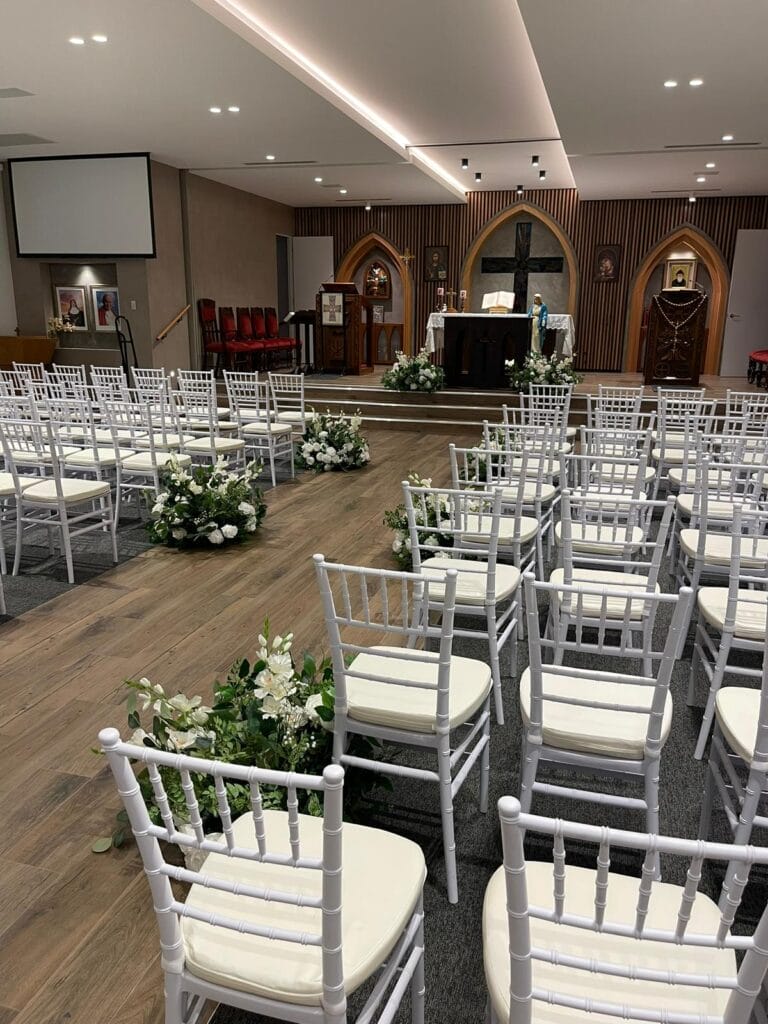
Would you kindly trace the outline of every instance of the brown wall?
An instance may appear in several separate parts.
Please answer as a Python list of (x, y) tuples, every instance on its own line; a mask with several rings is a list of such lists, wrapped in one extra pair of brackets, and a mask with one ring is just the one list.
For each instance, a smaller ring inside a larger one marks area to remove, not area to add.
[[(628, 303), (633, 277), (648, 252), (674, 230), (688, 223), (710, 237), (731, 267), (737, 231), (741, 228), (768, 228), (768, 196), (699, 199), (696, 205), (682, 199), (579, 201), (576, 190), (536, 190), (525, 193), (524, 202), (541, 207), (560, 224), (574, 246), (579, 267), (577, 318), (577, 361), (582, 369), (622, 370)], [(515, 194), (510, 191), (469, 193), (467, 204), (432, 206), (400, 206), (375, 208), (367, 214), (363, 208), (303, 208), (296, 211), (296, 235), (334, 235), (337, 266), (347, 249), (368, 232), (377, 232), (390, 240), (402, 253), (407, 246), (417, 255), (412, 267), (415, 286), (415, 337), (421, 339), (429, 312), (436, 306), (435, 283), (422, 283), (424, 246), (449, 245), (449, 285), (459, 289), (463, 259), (474, 237), (499, 213), (515, 205)], [(621, 245), (623, 252), (619, 279), (614, 282), (593, 282), (594, 248), (607, 244)]]
[(294, 235), (294, 208), (191, 174), (187, 177), (187, 196), (190, 256), (194, 298), (213, 298), (218, 305), (230, 306), (245, 305), (277, 306), (276, 253), (275, 235)]
[(146, 261), (150, 335), (152, 339), (152, 362), (148, 365), (161, 366), (167, 369), (186, 368), (190, 366), (190, 349), (189, 318), (182, 319), (160, 343), (154, 341), (157, 335), (187, 303), (184, 254), (180, 170), (153, 161), (152, 168), (153, 208), (157, 258)]

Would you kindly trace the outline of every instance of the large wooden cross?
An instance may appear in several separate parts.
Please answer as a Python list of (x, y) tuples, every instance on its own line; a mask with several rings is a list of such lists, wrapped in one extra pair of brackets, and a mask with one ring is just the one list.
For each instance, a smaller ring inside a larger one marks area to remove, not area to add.
[(514, 257), (500, 256), (483, 257), (481, 261), (481, 273), (509, 273), (514, 274), (513, 290), (517, 298), (516, 307), (520, 301), (523, 309), (528, 309), (528, 278), (530, 273), (563, 273), (563, 257), (530, 257), (532, 224), (528, 222), (518, 222), (516, 226), (515, 253)]

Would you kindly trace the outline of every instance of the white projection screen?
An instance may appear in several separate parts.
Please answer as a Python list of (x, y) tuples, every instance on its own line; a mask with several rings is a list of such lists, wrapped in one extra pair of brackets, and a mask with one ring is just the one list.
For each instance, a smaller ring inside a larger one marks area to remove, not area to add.
[(9, 160), (9, 176), (18, 256), (23, 257), (105, 257), (118, 258), (155, 256), (155, 249), (149, 154), (144, 153), (56, 158)]

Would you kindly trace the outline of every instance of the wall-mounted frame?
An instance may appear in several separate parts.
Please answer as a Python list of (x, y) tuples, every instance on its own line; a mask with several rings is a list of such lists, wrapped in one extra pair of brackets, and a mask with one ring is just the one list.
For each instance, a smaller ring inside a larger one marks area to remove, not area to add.
[(618, 245), (598, 245), (595, 250), (594, 273), (594, 282), (601, 282), (613, 281), (618, 279), (620, 270), (622, 247)]
[(685, 288), (695, 288), (697, 259), (670, 259), (665, 262), (664, 289)]
[(448, 275), (448, 246), (426, 246), (424, 252), (424, 282), (446, 282)]
[(78, 286), (54, 286), (54, 315), (71, 324), (74, 331), (79, 332), (88, 332), (88, 326), (86, 288)]
[(383, 299), (391, 299), (392, 289), (391, 271), (381, 259), (373, 259), (365, 268), (363, 275), (363, 294), (367, 297)]
[(120, 306), (119, 291), (115, 286), (93, 285), (91, 289), (91, 308), (95, 332), (113, 332), (115, 328), (115, 320), (120, 314)]

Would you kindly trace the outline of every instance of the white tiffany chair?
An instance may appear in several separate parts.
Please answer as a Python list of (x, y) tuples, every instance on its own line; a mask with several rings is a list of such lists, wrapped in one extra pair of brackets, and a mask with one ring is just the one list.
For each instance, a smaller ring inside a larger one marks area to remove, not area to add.
[[(73, 479), (63, 476), (65, 451), (56, 441), (54, 429), (50, 424), (7, 420), (2, 423), (1, 436), (7, 468), (13, 477), (16, 494), (16, 546), (13, 574), (17, 575), (20, 567), (25, 529), (42, 528), (59, 531), (70, 584), (75, 583), (71, 539), (96, 530), (110, 531), (113, 561), (118, 562), (115, 520), (109, 483), (105, 481)], [(31, 455), (40, 457), (45, 452), (46, 466), (50, 475), (29, 486), (18, 469), (28, 464)]]
[(712, 433), (716, 403), (712, 400), (706, 401), (693, 393), (681, 396), (676, 392), (667, 393), (660, 389), (657, 421), (658, 429), (654, 437), (655, 445), (650, 452), (656, 471), (653, 496), (657, 498), (662, 482), (667, 490), (672, 482), (669, 477), (670, 468), (683, 464), (686, 448), (695, 448), (697, 433)]
[(228, 399), (230, 420), (239, 423), (240, 427), (247, 422), (266, 419), (266, 411), (261, 408), (259, 402), (259, 390), (255, 386), (259, 381), (259, 371), (234, 371), (223, 369), (223, 375)]
[[(646, 592), (639, 588), (557, 585), (535, 581), (530, 573), (524, 579), (530, 665), (521, 676), (519, 694), (524, 737), (523, 742), (520, 800), (524, 810), (530, 810), (534, 792), (644, 811), (647, 830), (654, 834), (659, 828), (659, 762), (672, 725), (671, 677), (675, 662), (682, 654), (693, 595), (687, 587), (675, 595)], [(538, 780), (546, 764), (593, 776), (622, 777), (643, 783), (642, 798)], [(576, 627), (573, 641), (561, 636), (552, 641), (540, 636), (537, 598), (567, 604)], [(652, 634), (660, 607), (672, 607), (671, 622), (658, 649), (652, 649)], [(600, 658), (600, 668), (582, 668), (562, 662), (576, 660), (587, 651)], [(640, 674), (623, 667), (629, 658), (646, 666)], [(543, 651), (554, 648), (556, 664), (543, 665)], [(639, 620), (651, 638), (643, 636), (639, 645), (635, 641)], [(594, 631), (594, 639), (585, 643), (583, 629)], [(617, 604), (624, 613), (617, 629)]]
[(706, 704), (694, 756), (702, 759), (714, 716), (716, 700), (727, 675), (750, 679), (760, 679), (760, 670), (743, 663), (745, 659), (736, 652), (762, 653), (764, 639), (768, 630), (768, 559), (757, 558), (759, 541), (768, 537), (768, 510), (735, 507), (730, 535), (730, 559), (727, 586), (703, 586), (698, 588), (697, 597), (698, 619), (691, 662), (688, 701), (689, 705), (694, 704), (697, 668), (701, 668), (708, 684)]
[[(453, 627), (458, 573), (451, 569), (438, 584), (417, 574), (328, 563), (322, 555), (314, 555), (333, 663), (335, 692), (334, 728), (334, 762), (438, 784), (449, 903), (457, 903), (458, 893), (452, 801), (474, 765), (480, 761), (480, 812), (488, 811), (489, 747), (491, 672), (484, 662), (452, 655)], [(397, 758), (397, 747), (430, 750), (435, 753), (435, 769), (417, 768)], [(439, 590), (442, 617), (440, 625), (431, 625), (427, 616), (414, 621), (414, 606), (428, 602), (431, 589)], [(372, 737), (385, 743), (375, 760), (348, 752), (349, 740), (355, 736)], [(383, 642), (370, 644), (371, 637)]]
[(45, 411), (54, 433), (57, 449), (62, 454), (62, 468), (67, 476), (94, 477), (99, 480), (114, 480), (120, 458), (134, 454), (132, 449), (123, 447), (116, 450), (110, 430), (95, 425), (91, 403), (74, 399), (49, 399), (45, 405)]
[[(434, 582), (419, 605), (419, 618), (423, 620), (442, 609), (440, 583), (450, 570), (458, 570), (456, 609), (457, 616), (480, 620), (475, 628), (469, 625), (454, 628), (455, 636), (487, 640), (493, 683), (496, 721), (503, 725), (504, 717), (501, 681), (500, 654), (507, 643), (511, 642), (512, 675), (516, 672), (519, 607), (520, 572), (515, 566), (499, 562), (498, 555), (503, 496), (500, 488), (487, 492), (418, 487), (404, 480), (403, 489), (414, 571)], [(435, 527), (429, 525), (431, 508), (445, 509), (439, 532), (450, 538), (452, 546), (446, 549), (435, 547)]]
[[(768, 829), (768, 815), (764, 801), (768, 791), (766, 776), (768, 769), (768, 631), (760, 643), (763, 658), (760, 689), (729, 685), (718, 691), (715, 704), (715, 726), (711, 742), (707, 775), (702, 804), (699, 835), (703, 840), (709, 834), (714, 800), (719, 797), (736, 845), (751, 843), (753, 828)], [(735, 864), (731, 863), (725, 880), (729, 900), (736, 897), (742, 886), (738, 879), (734, 879)]]
[[(219, 433), (234, 430), (227, 422), (230, 415), (230, 405), (219, 405), (214, 370), (193, 370), (179, 368), (177, 372), (178, 396), (182, 400), (183, 414), (187, 416), (189, 427), (196, 429), (207, 430), (209, 417), (212, 413), (219, 422)], [(200, 428), (194, 427), (195, 419), (200, 419)]]
[(539, 426), (547, 422), (559, 424), (561, 443), (565, 444), (573, 440), (577, 434), (575, 428), (567, 426), (573, 389), (572, 384), (560, 385), (530, 383), (528, 391), (520, 394), (520, 406), (523, 422)]
[(61, 395), (78, 400), (88, 400), (91, 395), (84, 365), (70, 365), (54, 363), (46, 373), (46, 380), (59, 387)]
[(13, 361), (12, 365), (15, 372), (20, 383), (23, 383), (25, 391), (29, 381), (35, 380), (41, 382), (45, 380), (45, 367), (43, 363), (26, 363)]
[[(488, 997), (487, 1024), (583, 1024), (589, 1021), (653, 1022), (662, 1024), (748, 1024), (768, 967), (768, 911), (764, 908), (751, 934), (741, 927), (736, 935), (731, 930), (742, 897), (742, 885), (722, 912), (706, 894), (698, 891), (699, 881), (732, 859), (745, 877), (753, 864), (768, 864), (768, 850), (624, 831), (521, 813), (519, 801), (506, 796), (498, 801), (504, 860), (486, 888), (483, 912), (483, 948)], [(654, 880), (654, 863), (659, 854), (678, 862), (684, 886)], [(595, 867), (581, 867), (566, 863), (566, 840), (596, 848)], [(612, 871), (610, 863), (634, 855), (643, 859), (639, 878)], [(524, 857), (524, 836), (545, 847), (547, 862), (532, 862)]]
[[(116, 729), (105, 729), (98, 735), (139, 847), (157, 918), (164, 973), (165, 1024), (194, 1024), (202, 1019), (206, 1000), (297, 1024), (347, 1024), (347, 998), (368, 981), (374, 982), (357, 1020), (391, 1022), (405, 993), (410, 989), (412, 1024), (424, 1022), (424, 951), (422, 894), (426, 872), (422, 852), (415, 843), (385, 831), (343, 822), (343, 770), (335, 765), (325, 768), (322, 777), (275, 771), (179, 755), (122, 742)], [(206, 836), (194, 792), (202, 777), (216, 791), (223, 835), (216, 839)], [(168, 806), (166, 788), (171, 782), (186, 794), (189, 828), (181, 831)], [(138, 761), (150, 780), (162, 821), (154, 825), (134, 774), (133, 761)], [(201, 851), (208, 854), (199, 870), (190, 870), (165, 857), (169, 848)], [(234, 819), (227, 797), (230, 785), (249, 789), (252, 810)], [(298, 813), (299, 797), (309, 791), (318, 795), (323, 817)], [(263, 788), (283, 790), (287, 810), (264, 809)], [(174, 883), (181, 883), (186, 896), (177, 896)]]
[(98, 398), (107, 397), (118, 400), (128, 388), (128, 381), (124, 369), (119, 366), (96, 366), (91, 363), (90, 370), (91, 382)]
[(268, 376), (271, 391), (272, 405), (277, 422), (290, 423), (295, 433), (303, 436), (306, 431), (306, 417), (304, 387), (304, 374), (292, 374), (269, 372)]
[[(17, 502), (16, 497), (18, 488), (25, 488), (41, 481), (41, 475), (25, 475), (18, 473), (15, 479), (11, 471), (0, 471), (0, 575), (7, 575), (7, 563), (3, 530), (6, 526), (15, 527), (17, 508)], [(0, 418), (0, 433), (3, 429), (3, 422)]]
[[(592, 455), (601, 460), (600, 478), (614, 485), (617, 490), (632, 492), (634, 496), (648, 493), (655, 477), (655, 471), (650, 463), (651, 427), (642, 430), (626, 429), (618, 426), (590, 428), (582, 426), (580, 430), (580, 456)], [(638, 495), (634, 495), (635, 485), (631, 465), (633, 461), (635, 465), (634, 475), (638, 475), (640, 485)], [(611, 459), (617, 459), (616, 471), (612, 466)], [(590, 471), (589, 475), (594, 481), (595, 473)], [(569, 477), (573, 484), (576, 477)], [(640, 459), (643, 464), (640, 471)], [(628, 468), (626, 460), (630, 463)]]
[(214, 463), (221, 459), (225, 460), (231, 470), (242, 471), (245, 465), (245, 445), (242, 439), (234, 435), (238, 429), (237, 423), (220, 420), (216, 402), (216, 386), (212, 371), (200, 371), (204, 376), (190, 377), (186, 374), (197, 372), (179, 370), (179, 393), (181, 400), (180, 421), (186, 431), (199, 435), (183, 442), (182, 449), (196, 461)]
[(266, 459), (269, 465), (272, 487), (276, 486), (276, 465), (278, 461), (289, 462), (292, 480), (295, 475), (293, 429), (291, 423), (278, 423), (271, 407), (269, 383), (265, 381), (252, 380), (248, 382), (227, 381), (235, 411), (235, 421), (238, 425), (249, 456), (258, 459)]
[(750, 440), (749, 445), (760, 446), (768, 443), (768, 393), (740, 392), (729, 389), (726, 392), (725, 417), (730, 418), (743, 417), (746, 421), (746, 433)]
[(591, 394), (587, 395), (588, 411), (588, 425), (593, 428), (604, 429), (610, 428), (635, 431), (645, 426), (642, 410), (643, 387), (616, 387), (599, 384), (597, 396)]
[(137, 396), (140, 400), (151, 401), (160, 401), (171, 398), (170, 380), (164, 367), (143, 368), (131, 366), (130, 370), (134, 388), (137, 392)]

